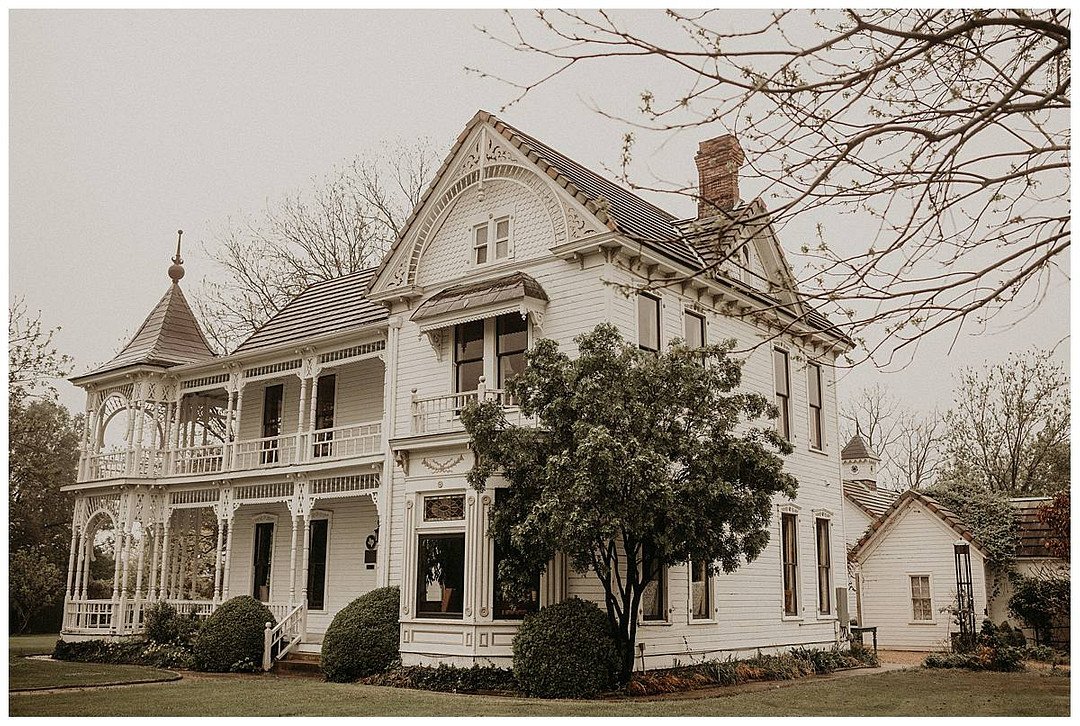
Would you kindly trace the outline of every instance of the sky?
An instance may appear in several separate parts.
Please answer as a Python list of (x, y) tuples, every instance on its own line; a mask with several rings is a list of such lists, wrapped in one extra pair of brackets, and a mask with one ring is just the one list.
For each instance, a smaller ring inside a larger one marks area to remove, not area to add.
[[(425, 137), (443, 154), (478, 109), (491, 111), (596, 171), (618, 169), (626, 125), (597, 114), (597, 107), (632, 116), (641, 90), (677, 81), (657, 66), (583, 66), (544, 85), (501, 113), (518, 92), (502, 81), (465, 70), (472, 67), (503, 78), (531, 80), (551, 69), (542, 59), (514, 51), (480, 33), (478, 26), (509, 38), (509, 25), (500, 11), (127, 11), (12, 11), (9, 16), (9, 287), (50, 326), (62, 326), (55, 342), (74, 359), (76, 374), (108, 359), (165, 292), (178, 227), (184, 229), (185, 290), (192, 298), (203, 279), (218, 275), (205, 252), (229, 220), (255, 214), (281, 196), (306, 187), (344, 161), (404, 141)], [(1025, 317), (1001, 315), (986, 330), (939, 333), (923, 340), (910, 364), (883, 371), (867, 363), (842, 373), (840, 398), (881, 382), (908, 408), (947, 408), (958, 369), (1004, 361), (1010, 352), (1043, 347), (1068, 367), (1069, 287), (1060, 273), (1039, 308)], [(643, 176), (686, 182), (695, 177), (693, 158), (698, 142), (726, 130), (699, 129), (660, 136), (638, 133), (633, 168)], [(789, 252), (815, 236), (813, 225), (791, 222), (779, 234)], [(865, 220), (823, 220), (826, 237), (856, 234)], [(655, 201), (682, 218), (693, 216), (692, 201), (658, 197)], [(83, 409), (83, 393), (60, 381), (61, 401), (76, 411)], [(741, 15), (731, 10), (730, 23), (737, 26)]]

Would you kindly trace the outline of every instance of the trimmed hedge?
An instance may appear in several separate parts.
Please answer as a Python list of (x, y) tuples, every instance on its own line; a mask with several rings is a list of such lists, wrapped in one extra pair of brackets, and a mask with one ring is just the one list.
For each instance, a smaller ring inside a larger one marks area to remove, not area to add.
[(54, 659), (73, 662), (140, 665), (161, 668), (190, 668), (192, 664), (192, 652), (187, 645), (179, 643), (164, 644), (150, 643), (141, 640), (107, 641), (100, 639), (73, 642), (57, 641), (53, 654)]
[(490, 666), (473, 665), (469, 669), (442, 664), (437, 667), (413, 666), (403, 666), (361, 679), (363, 684), (457, 693), (489, 693), (514, 694), (518, 689), (512, 670)]
[(327, 681), (335, 682), (352, 682), (362, 677), (385, 672), (399, 660), (399, 622), (400, 592), (398, 587), (386, 587), (370, 591), (355, 600), (337, 613), (325, 634), (321, 654), (321, 667)]
[(194, 638), (200, 626), (199, 620), (194, 614), (186, 615), (180, 615), (173, 606), (163, 602), (158, 602), (148, 607), (144, 612), (145, 637), (148, 642), (160, 644), (181, 643), (188, 643)]
[(619, 650), (606, 614), (594, 603), (574, 598), (544, 608), (539, 612), (526, 618), (513, 640), (513, 673), (521, 688), (527, 695), (551, 698), (587, 698), (616, 688), (620, 666)]
[(193, 651), (194, 666), (196, 670), (208, 672), (253, 672), (261, 669), (265, 623), (276, 624), (276, 619), (267, 606), (253, 597), (245, 595), (233, 598), (223, 604), (206, 620), (195, 639)]

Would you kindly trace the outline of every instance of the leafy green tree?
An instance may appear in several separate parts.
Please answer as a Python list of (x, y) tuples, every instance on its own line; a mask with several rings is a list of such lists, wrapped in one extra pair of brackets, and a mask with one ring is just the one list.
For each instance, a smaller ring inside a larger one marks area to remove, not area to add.
[(39, 548), (27, 547), (13, 551), (9, 563), (9, 600), (13, 617), (11, 625), (15, 632), (22, 633), (26, 631), (34, 617), (43, 610), (56, 604), (62, 600), (64, 583), (61, 569), (47, 558)]
[(1043, 351), (1031, 351), (1024, 354), (1012, 354), (1006, 362), (981, 370), (969, 368), (961, 372), (953, 407), (946, 416), (947, 435), (945, 441), (948, 463), (942, 478), (953, 481), (967, 479), (1013, 496), (1051, 494), (1069, 487), (1068, 459), (1070, 428), (1070, 403), (1069, 380), (1064, 368)]
[(60, 492), (62, 486), (74, 483), (76, 479), (81, 416), (73, 417), (65, 407), (49, 399), (41, 399), (14, 406), (9, 412), (9, 544), (13, 551), (25, 547), (40, 547), (43, 554), (56, 566), (66, 569), (69, 549), (72, 512), (71, 497)]
[(679, 340), (659, 355), (646, 352), (625, 340), (613, 325), (603, 324), (575, 339), (580, 354), (573, 360), (551, 340), (542, 340), (528, 353), (525, 371), (507, 383), (507, 391), (536, 426), (510, 426), (498, 402), (473, 403), (461, 414), (477, 458), (468, 481), (482, 491), (491, 477), (499, 474), (510, 484), (496, 500), (489, 532), (506, 555), (500, 566), (500, 577), (522, 580), (544, 568), (557, 551), (565, 554), (574, 570), (594, 573), (604, 589), (606, 612), (620, 643), (623, 680), (632, 672), (639, 610), (646, 587), (667, 567), (701, 560), (728, 573), (757, 557), (767, 546), (773, 496), (795, 497), (797, 481), (783, 470), (782, 456), (792, 450), (771, 425), (744, 425), (777, 414), (774, 406), (763, 396), (739, 391), (742, 364), (729, 355), (734, 342), (691, 350)]

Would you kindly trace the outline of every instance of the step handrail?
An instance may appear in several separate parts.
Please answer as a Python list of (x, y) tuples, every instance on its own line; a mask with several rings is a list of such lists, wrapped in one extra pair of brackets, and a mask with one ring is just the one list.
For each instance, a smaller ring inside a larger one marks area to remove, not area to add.
[(262, 667), (263, 671), (269, 671), (276, 660), (280, 660), (289, 653), (291, 649), (301, 641), (306, 631), (306, 603), (302, 603), (289, 611), (287, 615), (276, 624), (269, 622), (265, 623), (263, 656)]

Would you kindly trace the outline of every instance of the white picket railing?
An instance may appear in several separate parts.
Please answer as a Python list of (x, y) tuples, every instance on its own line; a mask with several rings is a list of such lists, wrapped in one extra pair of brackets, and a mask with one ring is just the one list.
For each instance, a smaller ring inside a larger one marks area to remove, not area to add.
[(171, 465), (171, 473), (180, 475), (189, 474), (196, 474), (215, 473), (223, 470), (225, 461), (224, 457), (225, 445), (219, 443), (202, 446), (186, 447), (170, 451)]
[[(262, 666), (264, 671), (269, 671), (274, 662), (282, 658), (297, 644), (302, 640), (306, 630), (306, 602), (291, 608), (282, 616), (274, 613), (277, 620), (277, 625), (270, 622), (265, 623), (263, 659)], [(275, 607), (270, 607), (273, 612)]]
[[(74, 599), (65, 604), (63, 631), (67, 633), (80, 634), (136, 634), (143, 632), (145, 610), (159, 601), (151, 600), (118, 600), (106, 599), (90, 600)], [(219, 605), (210, 600), (196, 600), (166, 599), (166, 603), (170, 605), (181, 615), (193, 615), (201, 620), (208, 618)], [(294, 611), (298, 608), (287, 603), (265, 603), (279, 624), (296, 617)], [(295, 629), (295, 622), (287, 627)]]
[(323, 461), (334, 460), (378, 453), (381, 448), (381, 420), (355, 424), (314, 431), (312, 435), (312, 441), (307, 453), (311, 461)]
[(129, 451), (122, 449), (111, 450), (91, 455), (89, 467), (91, 479), (105, 479), (124, 476), (127, 472)]
[(265, 468), (287, 465), (295, 463), (297, 459), (298, 443), (298, 435), (294, 433), (245, 441), (240, 441), (237, 445), (231, 468), (233, 470), (247, 470)]
[(108, 633), (113, 631), (114, 617), (118, 604), (111, 600), (85, 600), (77, 599), (68, 601), (65, 606), (65, 613), (63, 627), (64, 632), (76, 634), (85, 634)]
[(527, 425), (528, 421), (520, 412), (514, 399), (503, 389), (485, 388), (481, 378), (481, 386), (477, 390), (436, 396), (416, 397), (414, 388), (412, 404), (412, 434), (439, 433), (463, 429), (463, 425), (460, 420), (461, 411), (472, 401), (497, 401), (501, 403), (508, 422), (517, 425)]

